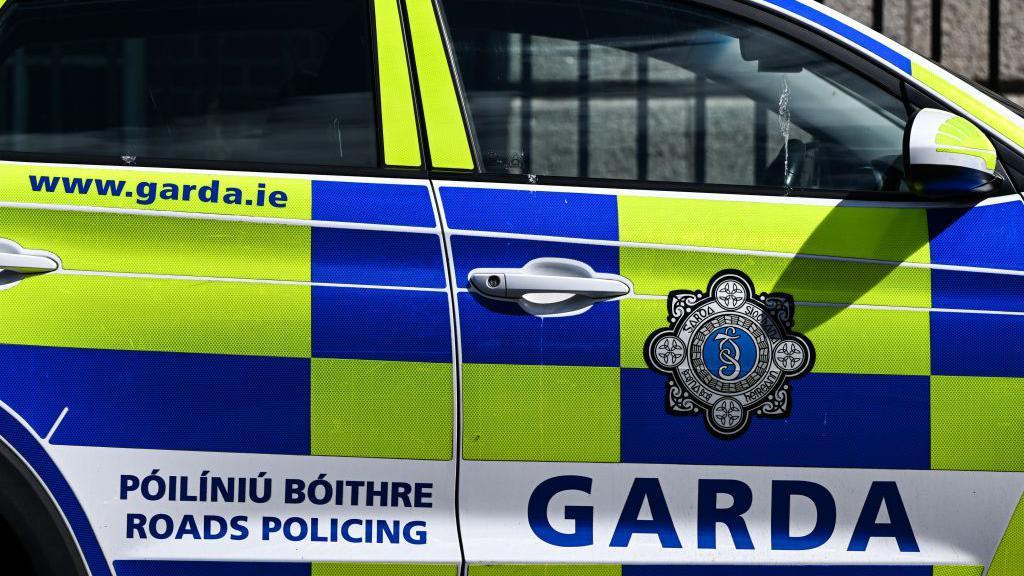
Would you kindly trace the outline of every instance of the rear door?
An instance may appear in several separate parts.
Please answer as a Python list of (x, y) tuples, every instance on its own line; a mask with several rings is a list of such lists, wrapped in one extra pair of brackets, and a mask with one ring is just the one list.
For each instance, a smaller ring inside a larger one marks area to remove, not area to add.
[(10, 263), (14, 253), (60, 263), (53, 272), (10, 266), (0, 274), (0, 437), (26, 459), (57, 501), (92, 574), (455, 574), (460, 557), (454, 510), (454, 404), (452, 326), (440, 229), (424, 170), (397, 1), (319, 0), (299, 2), (8, 2), (0, 18), (0, 256)]
[[(955, 566), (976, 575), (991, 561), (1024, 487), (1019, 475), (970, 473), (1021, 469), (1016, 453), (991, 454), (1021, 429), (1012, 409), (994, 409), (988, 425), (965, 415), (1008, 402), (1008, 381), (979, 378), (1014, 375), (1007, 356), (993, 350), (980, 365), (980, 324), (996, 323), (1000, 335), (1016, 334), (1013, 308), (979, 300), (989, 279), (1013, 275), (1012, 266), (994, 266), (996, 277), (979, 274), (981, 248), (958, 234), (1014, 239), (1022, 204), (1016, 195), (987, 200), (978, 206), (925, 204), (908, 193), (902, 181), (902, 141), (909, 113), (897, 79), (799, 26), (740, 3), (606, 0), (581, 3), (445, 0), (444, 12), (481, 174), (434, 171), (456, 282), (462, 388), (460, 510), (468, 572), (474, 574), (605, 573), (704, 573), (683, 566), (716, 563), (723, 574), (740, 565), (815, 565), (798, 573), (848, 573), (848, 565), (872, 566), (872, 573), (922, 574)], [(956, 258), (970, 244), (974, 260)]]

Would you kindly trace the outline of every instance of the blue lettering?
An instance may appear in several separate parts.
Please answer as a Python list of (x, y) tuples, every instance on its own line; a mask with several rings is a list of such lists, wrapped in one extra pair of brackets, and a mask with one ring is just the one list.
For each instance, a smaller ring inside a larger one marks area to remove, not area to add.
[[(682, 548), (658, 478), (637, 478), (633, 482), (611, 540), (611, 547), (627, 547), (632, 535), (638, 533), (657, 534), (663, 548)], [(652, 516), (652, 520), (639, 520), (644, 501), (648, 503)]]
[(361, 543), (361, 540), (355, 537), (350, 534), (349, 529), (353, 526), (361, 523), (361, 521), (357, 519), (350, 519), (345, 521), (342, 525), (341, 529), (341, 533), (344, 540), (351, 543)]
[(403, 536), (406, 542), (415, 545), (422, 545), (427, 543), (427, 537), (426, 522), (417, 520), (417, 521), (407, 522), (403, 529)]
[[(116, 197), (121, 197), (125, 185), (124, 181), (107, 180), (95, 179), (94, 181), (97, 192), (100, 196), (104, 196), (108, 195)], [(155, 194), (155, 188), (153, 190)]]
[(149, 524), (149, 532), (152, 537), (161, 540), (169, 538), (173, 532), (174, 524), (172, 519), (167, 514), (157, 514), (150, 519)]
[(269, 540), (271, 534), (280, 531), (282, 523), (280, 519), (271, 516), (263, 517), (262, 538), (264, 540)]
[(56, 190), (57, 186), (60, 182), (60, 178), (53, 178), (46, 176), (36, 176), (30, 175), (29, 177), (31, 189), (37, 192), (44, 191), (52, 193)]
[[(848, 549), (850, 551), (865, 551), (871, 538), (895, 538), (901, 552), (920, 552), (919, 547), (897, 485), (894, 481), (872, 483), (854, 530)], [(877, 520), (883, 503), (888, 513), (889, 523), (879, 523)]]
[(148, 205), (153, 203), (157, 197), (157, 183), (153, 182), (140, 182), (136, 188), (136, 202), (143, 205)]
[(71, 194), (87, 194), (92, 184), (92, 180), (88, 179), (62, 177), (62, 182), (65, 192)]
[(204, 515), (203, 530), (203, 539), (205, 540), (222, 539), (227, 533), (227, 521), (222, 517), (214, 515)]
[(288, 198), (286, 193), (283, 191), (274, 191), (269, 194), (268, 201), (271, 206), (275, 208), (282, 208), (286, 207)]
[(558, 476), (544, 481), (535, 488), (528, 502), (528, 521), (535, 535), (548, 544), (563, 547), (577, 547), (593, 545), (593, 508), (588, 506), (565, 506), (565, 518), (574, 522), (575, 531), (570, 533), (559, 532), (551, 525), (548, 515), (549, 502), (558, 494), (567, 491), (576, 491), (591, 494), (592, 478), (580, 476)]
[(416, 483), (414, 489), (414, 506), (418, 508), (432, 508), (432, 483)]
[(231, 527), (233, 532), (229, 539), (236, 541), (248, 539), (249, 534), (249, 529), (247, 525), (248, 517), (246, 516), (236, 516), (231, 518)]
[(287, 519), (284, 524), (284, 534), (286, 538), (291, 541), (301, 541), (305, 539), (308, 531), (307, 525), (304, 519), (295, 517)]
[(129, 475), (121, 475), (120, 496), (120, 500), (126, 500), (128, 493), (138, 489), (140, 485), (140, 481), (137, 476)]
[[(798, 481), (774, 481), (772, 485), (771, 520), (771, 534), (772, 550), (808, 550), (822, 546), (833, 534), (836, 524), (836, 503), (830, 492), (823, 486), (812, 482)], [(791, 504), (793, 496), (801, 496), (811, 501), (816, 510), (816, 521), (812, 530), (806, 535), (794, 536), (790, 533), (791, 521)]]
[(127, 516), (127, 523), (126, 538), (131, 539), (137, 537), (141, 539), (145, 539), (147, 538), (145, 530), (146, 516), (141, 514), (133, 513), (129, 513)]
[(194, 516), (190, 514), (184, 516), (179, 524), (174, 536), (175, 539), (180, 540), (185, 538), (186, 536), (192, 539), (199, 540), (201, 539), (200, 532)]
[[(698, 547), (702, 549), (715, 549), (717, 545), (716, 530), (719, 523), (726, 525), (732, 536), (736, 549), (747, 550), (754, 549), (748, 528), (742, 515), (750, 509), (753, 499), (752, 491), (745, 483), (735, 480), (698, 480), (698, 515), (697, 523), (698, 537)], [(717, 498), (719, 494), (729, 494), (734, 501), (728, 508), (717, 508)]]

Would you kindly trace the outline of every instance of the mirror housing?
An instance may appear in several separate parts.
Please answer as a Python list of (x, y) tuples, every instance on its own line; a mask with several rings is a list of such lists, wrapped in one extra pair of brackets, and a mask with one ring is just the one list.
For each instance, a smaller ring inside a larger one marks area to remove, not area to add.
[(927, 108), (918, 112), (907, 127), (904, 146), (907, 170), (907, 180), (910, 187), (917, 194), (928, 197), (940, 197), (985, 195), (997, 191), (1003, 182), (997, 174), (997, 153), (995, 147), (982, 130), (966, 119), (945, 111)]
[(739, 37), (739, 45), (742, 59), (748, 62), (757, 62), (759, 72), (788, 73), (797, 74), (803, 71), (804, 67), (803, 56), (785, 48), (776, 38), (762, 34), (754, 33)]

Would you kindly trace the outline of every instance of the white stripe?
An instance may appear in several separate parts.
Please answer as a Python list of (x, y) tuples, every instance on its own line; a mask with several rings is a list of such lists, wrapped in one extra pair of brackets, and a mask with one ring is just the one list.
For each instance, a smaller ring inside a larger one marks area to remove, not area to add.
[[(912, 209), (979, 207), (1022, 201), (1019, 195), (1009, 195), (987, 198), (979, 202), (968, 201), (954, 202), (908, 201), (877, 201), (743, 194), (648, 190), (621, 188), (591, 188), (455, 181), (439, 181), (438, 187), (467, 188), (482, 188), (528, 192), (554, 192), (576, 194), (646, 197), (748, 203), (804, 205), (830, 207)], [(133, 208), (68, 205), (40, 203), (0, 201), (0, 208), (21, 208), (182, 218), (189, 219), (203, 219), (301, 226), (406, 232), (438, 233), (440, 226), (425, 227), (265, 217)], [(406, 184), (425, 185), (422, 180), (398, 181)], [(389, 183), (392, 179), (372, 179), (373, 182)], [(76, 167), (69, 165), (52, 165), (60, 167)], [(204, 172), (188, 170), (188, 174)], [(352, 181), (367, 182), (367, 178)], [(253, 173), (238, 173), (244, 176)], [(81, 168), (96, 168), (85, 166)]]
[[(926, 313), (930, 312), (992, 315), (1003, 316), (1024, 316), (1024, 312), (1012, 311), (941, 308), (919, 307), (880, 305), (854, 304), (796, 301), (795, 305), (803, 307), (821, 308), (854, 309), (884, 311), (896, 311)], [(620, 299), (636, 300), (667, 301), (667, 295), (631, 294)], [(458, 288), (457, 293), (470, 293), (468, 288)]]
[(800, 306), (824, 308), (848, 308), (868, 310), (891, 311), (924, 312), (971, 314), (1005, 316), (1024, 316), (1024, 312), (1016, 311), (985, 310), (973, 309), (933, 308), (894, 306), (851, 304), (796, 302), (795, 304)]
[(395, 232), (440, 234), (440, 227), (419, 227), (396, 225), (328, 221), (246, 216), (220, 214), (126, 208), (66, 205), (39, 203), (27, 203), (0, 201), (0, 208), (39, 209), (44, 210), (132, 215), (186, 219), (226, 221), (259, 224), (269, 224), (324, 228)]
[(575, 194), (648, 197), (747, 203), (805, 205), (831, 207), (858, 207), (908, 209), (949, 208), (977, 207), (1021, 201), (1021, 197), (1015, 194), (989, 198), (978, 201), (951, 201), (945, 202), (908, 200), (904, 201), (872, 200), (853, 200), (791, 196), (775, 196), (737, 193), (733, 194), (700, 192), (633, 189), (627, 188), (599, 188), (580, 186), (533, 185), (509, 183), (454, 181), (437, 181), (438, 189), (451, 188), (488, 189), (528, 193), (533, 192), (553, 192)]
[[(923, 59), (922, 57), (908, 48), (854, 19), (833, 8), (818, 2), (811, 2), (804, 0), (796, 0), (810, 9), (830, 17), (858, 31), (911, 61)], [(799, 20), (804, 23), (825, 33), (834, 39), (853, 48), (857, 51), (874, 59), (895, 71), (905, 75), (905, 72), (893, 63), (853, 40), (842, 35), (821, 24), (775, 4), (761, 0), (746, 0), (750, 3)]]
[(61, 423), (69, 411), (69, 407), (64, 407), (56, 420), (51, 427), (49, 431), (44, 439), (46, 443), (50, 443), (50, 440)]
[(1024, 270), (1016, 270), (954, 265), (837, 256), (757, 250), (738, 249), (698, 246), (605, 240), (500, 232), (486, 232), (470, 230), (450, 230), (449, 236), (459, 235), (465, 236), (538, 241), (587, 245), (636, 248), (743, 256), (769, 257), (775, 258), (857, 263), (894, 267), (939, 270), (1012, 276), (1024, 276)]
[[(930, 312), (991, 315), (1004, 316), (1024, 316), (1024, 312), (1016, 311), (941, 308), (901, 306), (881, 305), (852, 304), (798, 301), (793, 304), (801, 307), (822, 308), (850, 309), (928, 313)], [(667, 301), (667, 296), (661, 295), (633, 294), (625, 298), (630, 299)]]
[(172, 280), (255, 284), (303, 286), (338, 288), (348, 288), (429, 292), (446, 292), (447, 288), (416, 287), (360, 284), (350, 284), (264, 279), (256, 279), (200, 276), (130, 273), (100, 271), (60, 269), (52, 274), (59, 274), (81, 276), (113, 277), (122, 278)]
[[(456, 464), (456, 487), (460, 481), (458, 461), (461, 453), (461, 443), (463, 424), (461, 405), (462, 401), (462, 359), (461, 336), (459, 329), (459, 307), (455, 298), (448, 296), (450, 337), (451, 341), (453, 389), (453, 399), (456, 415), (456, 424), (453, 439), (453, 453)], [(455, 265), (449, 237), (442, 237), (441, 241), (445, 265), (445, 279), (447, 287), (452, 281), (459, 282), (455, 277)], [(431, 186), (431, 201), (438, 222), (442, 229), (448, 225), (439, 193), (437, 188)], [(461, 527), (459, 533), (461, 538)]]

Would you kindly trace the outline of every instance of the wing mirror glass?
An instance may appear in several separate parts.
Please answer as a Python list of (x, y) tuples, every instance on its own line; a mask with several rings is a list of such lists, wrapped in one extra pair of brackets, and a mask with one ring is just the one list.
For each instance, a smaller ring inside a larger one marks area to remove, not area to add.
[(957, 115), (937, 109), (923, 109), (916, 114), (907, 128), (905, 141), (908, 183), (913, 191), (923, 196), (938, 197), (985, 195), (1000, 189), (1003, 180), (997, 175), (997, 153), (994, 145), (984, 132), (971, 122)]

